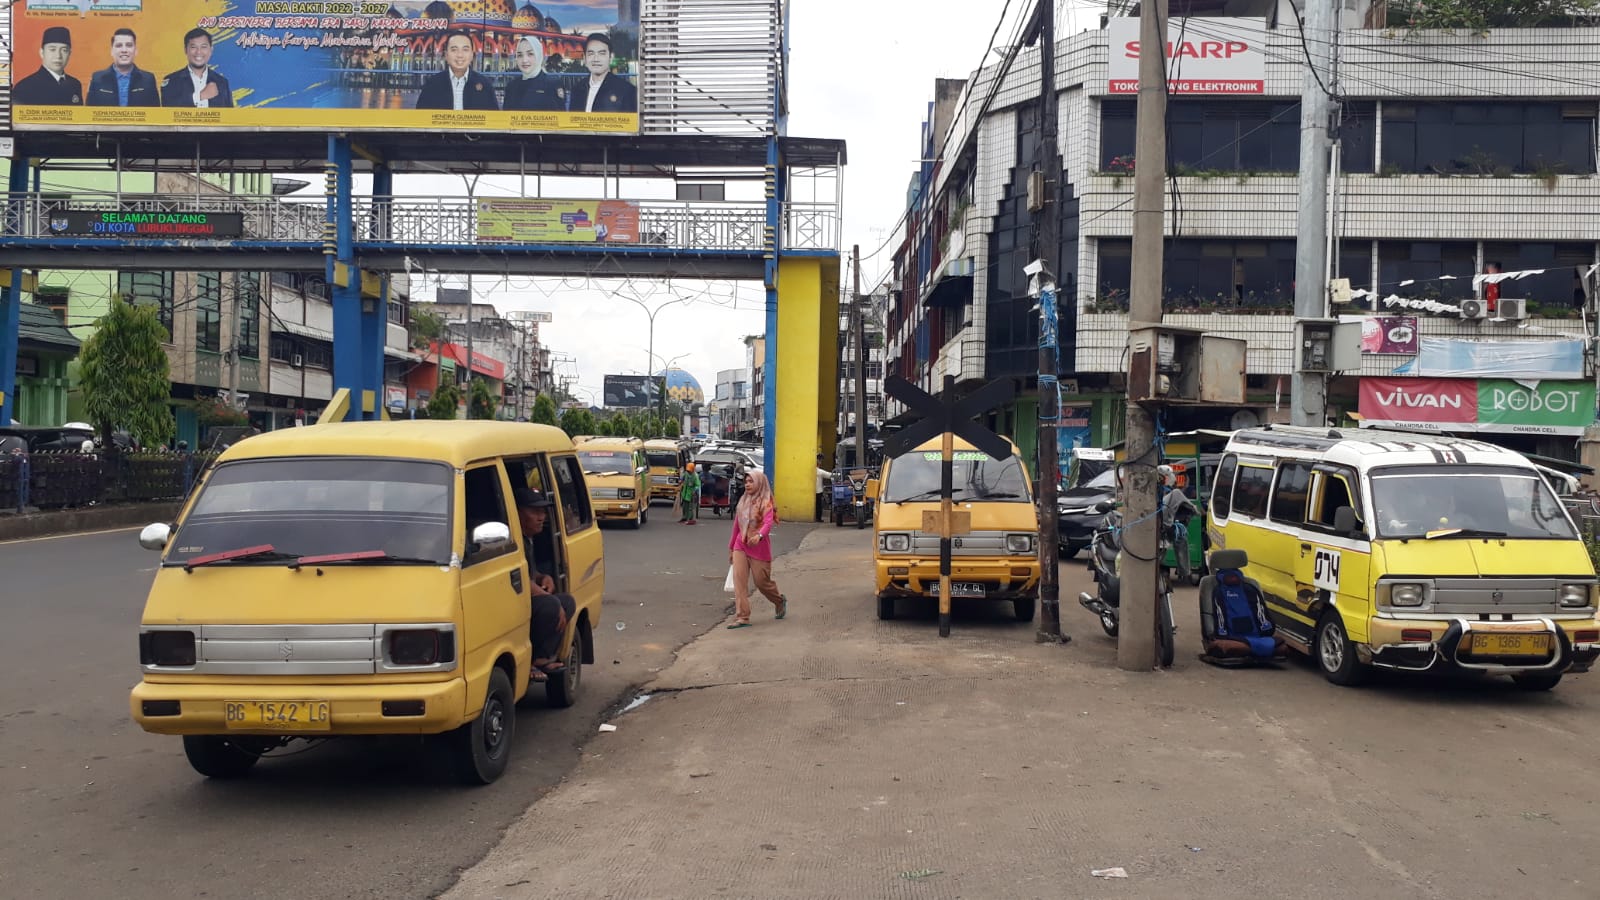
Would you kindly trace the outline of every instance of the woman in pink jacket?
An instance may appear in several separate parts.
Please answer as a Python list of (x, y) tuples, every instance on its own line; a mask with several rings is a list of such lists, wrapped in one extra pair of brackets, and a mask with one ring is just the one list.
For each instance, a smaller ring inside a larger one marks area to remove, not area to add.
[(777, 521), (770, 485), (764, 474), (750, 471), (745, 477), (745, 491), (736, 509), (729, 547), (735, 585), (736, 610), (734, 623), (726, 626), (731, 629), (750, 627), (751, 610), (748, 584), (752, 577), (757, 588), (775, 607), (777, 619), (783, 619), (787, 611), (785, 598), (771, 577), (772, 553), (769, 536)]

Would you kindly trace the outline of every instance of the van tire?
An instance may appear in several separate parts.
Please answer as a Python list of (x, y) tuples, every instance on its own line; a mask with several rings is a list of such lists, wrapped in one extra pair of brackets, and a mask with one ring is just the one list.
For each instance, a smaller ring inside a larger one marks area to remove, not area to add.
[(545, 684), (547, 703), (549, 707), (561, 709), (572, 707), (577, 701), (582, 674), (583, 638), (581, 630), (574, 635), (567, 657), (562, 661), (564, 668), (558, 675), (550, 677)]
[(627, 523), (627, 527), (632, 530), (637, 530), (641, 528), (644, 520), (643, 508), (641, 507), (638, 513)]
[(649, 506), (648, 502), (641, 507), (640, 516), (640, 526), (647, 524), (648, 520)]
[(1022, 623), (1032, 622), (1035, 617), (1037, 602), (1037, 598), (1029, 597), (1027, 598), (1019, 598), (1012, 601), (1014, 609), (1014, 616), (1016, 621)]
[(1371, 673), (1371, 667), (1358, 661), (1353, 643), (1349, 639), (1340, 614), (1336, 608), (1330, 608), (1324, 614), (1315, 633), (1312, 654), (1317, 665), (1329, 682), (1343, 686), (1356, 686), (1365, 682)]
[(892, 596), (881, 594), (877, 597), (877, 615), (880, 620), (894, 620), (896, 612), (895, 603), (895, 598)]
[(259, 760), (259, 755), (244, 749), (228, 737), (213, 735), (187, 735), (182, 738), (185, 755), (193, 769), (201, 775), (217, 779), (235, 779), (245, 776)]
[(1550, 691), (1562, 681), (1563, 672), (1547, 672), (1512, 676), (1513, 683), (1520, 690), (1531, 692)]
[(492, 783), (500, 777), (507, 767), (515, 729), (515, 706), (511, 682), (503, 669), (497, 667), (492, 670), (483, 706), (473, 721), (448, 734), (448, 750), (458, 780), (469, 785), (484, 785)]

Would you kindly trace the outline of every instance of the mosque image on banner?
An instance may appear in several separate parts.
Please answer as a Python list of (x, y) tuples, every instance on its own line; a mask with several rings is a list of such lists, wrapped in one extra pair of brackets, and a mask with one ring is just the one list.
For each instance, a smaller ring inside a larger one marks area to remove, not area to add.
[(17, 130), (344, 130), (348, 129), (501, 132), (637, 133), (639, 129), (639, 0), (399, 0), (324, 2), (317, 0), (28, 0), (12, 7), (12, 118)]

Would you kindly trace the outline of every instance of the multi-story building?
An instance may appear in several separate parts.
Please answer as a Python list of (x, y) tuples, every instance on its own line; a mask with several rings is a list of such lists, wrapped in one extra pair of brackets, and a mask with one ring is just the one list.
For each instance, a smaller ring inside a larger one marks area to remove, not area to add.
[[(1600, 52), (1600, 27), (1494, 28), (1486, 35), (1387, 27), (1385, 4), (1356, 0), (1340, 4), (1339, 66), (1332, 86), (1342, 109), (1329, 275), (1348, 280), (1356, 299), (1329, 312), (1361, 322), (1370, 333), (1359, 368), (1331, 379), (1328, 418), (1335, 424), (1387, 422), (1483, 433), (1523, 451), (1575, 457), (1572, 436), (1594, 419), (1592, 364), (1584, 359), (1583, 275), (1596, 261), (1596, 136), (1600, 87), (1580, 73)], [(1239, 408), (1170, 410), (1167, 428), (1244, 425), (1289, 419), (1300, 128), (1307, 50), (1290, 0), (1227, 3), (1228, 19), (1178, 15), (1223, 5), (1172, 3), (1172, 62), (1163, 304), (1167, 323), (1247, 339), (1249, 403)], [(1027, 192), (1039, 149), (1039, 57), (1024, 48), (1010, 67), (987, 66), (956, 94), (953, 83), (939, 82), (923, 135), (925, 164), (912, 181), (904, 236), (897, 250), (888, 317), (891, 369), (933, 390), (951, 373), (963, 390), (998, 376), (1018, 379), (1023, 398), (988, 422), (1026, 447), (1034, 444), (1038, 317), (1023, 266), (1037, 256)], [(1133, 218), (1134, 149), (1136, 23), (1111, 16), (1104, 26), (1057, 40), (1055, 67), (1062, 171), (1053, 177), (1060, 244), (1049, 254), (1059, 286), (1064, 400), (1096, 446), (1121, 439)], [(1474, 408), (1454, 420), (1408, 413), (1407, 401)], [(1559, 394), (1567, 413), (1545, 415)]]
[(745, 367), (718, 371), (714, 395), (711, 420), (708, 432), (723, 437), (731, 437), (738, 431), (744, 415), (750, 408), (751, 371)]
[(432, 307), (446, 323), (452, 342), (464, 345), (471, 343), (474, 355), (481, 355), (500, 363), (505, 370), (498, 386), (502, 392), (501, 418), (511, 419), (527, 415), (531, 410), (533, 401), (540, 392), (553, 390), (553, 373), (550, 368), (549, 353), (540, 340), (538, 323), (505, 318), (493, 304), (468, 303), (469, 294), (467, 289), (440, 287)]
[(740, 407), (741, 416), (738, 428), (734, 436), (749, 440), (760, 440), (764, 434), (766, 417), (765, 396), (766, 373), (764, 366), (766, 355), (766, 335), (745, 336), (746, 356), (746, 367), (750, 372), (750, 396), (748, 405)]
[(864, 343), (858, 347), (848, 306), (841, 310), (839, 340), (840, 354), (839, 367), (839, 436), (844, 440), (855, 434), (857, 416), (856, 411), (857, 371), (858, 361), (864, 360), (863, 372), (866, 406), (865, 423), (875, 433), (884, 416), (884, 401), (883, 386), (885, 349), (883, 308), (886, 304), (886, 295), (866, 295), (862, 304)]

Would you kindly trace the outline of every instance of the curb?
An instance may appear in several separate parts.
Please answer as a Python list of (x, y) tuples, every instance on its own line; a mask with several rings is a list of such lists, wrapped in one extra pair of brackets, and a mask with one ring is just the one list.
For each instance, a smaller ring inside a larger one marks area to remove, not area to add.
[(147, 503), (92, 507), (83, 509), (63, 510), (17, 515), (0, 516), (0, 542), (41, 537), (110, 530), (143, 525), (159, 521), (173, 522), (179, 511), (181, 503), (169, 502), (165, 503)]

